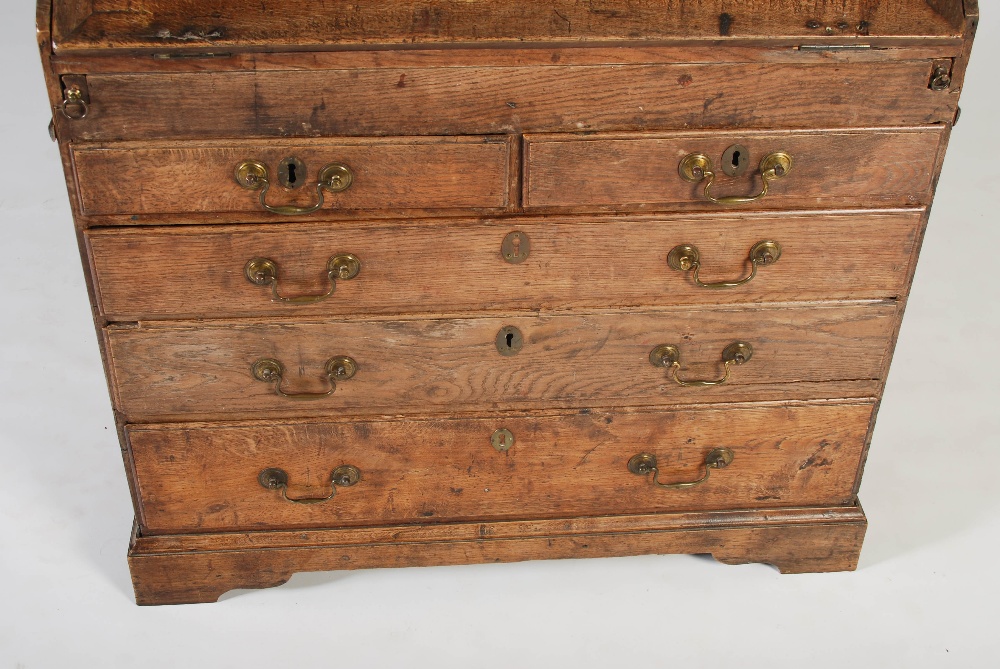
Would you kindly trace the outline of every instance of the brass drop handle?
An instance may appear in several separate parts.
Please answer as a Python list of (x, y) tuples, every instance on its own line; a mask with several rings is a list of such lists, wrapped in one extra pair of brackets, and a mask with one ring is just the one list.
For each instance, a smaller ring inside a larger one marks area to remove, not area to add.
[(269, 358), (257, 360), (251, 367), (253, 377), (262, 382), (274, 384), (275, 395), (292, 400), (318, 400), (332, 395), (336, 389), (336, 382), (350, 379), (357, 373), (357, 364), (351, 357), (339, 356), (331, 359), (325, 364), (325, 375), (329, 382), (329, 388), (326, 392), (318, 393), (290, 393), (283, 390), (282, 384), (284, 369), (279, 361)]
[(725, 348), (722, 354), (725, 370), (724, 378), (717, 380), (688, 380), (682, 379), (678, 376), (680, 369), (680, 352), (678, 347), (674, 345), (659, 345), (652, 350), (649, 356), (650, 363), (655, 367), (664, 367), (669, 369), (668, 374), (678, 385), (686, 387), (705, 387), (722, 385), (729, 381), (732, 367), (742, 365), (751, 359), (753, 352), (752, 346), (745, 342), (734, 342)]
[(316, 498), (304, 497), (288, 497), (288, 488), (289, 476), (285, 471), (279, 468), (267, 468), (260, 472), (258, 479), (259, 484), (266, 489), (273, 490), (280, 490), (283, 499), (289, 502), (300, 504), (317, 504), (330, 500), (335, 496), (338, 487), (351, 487), (360, 481), (361, 477), (360, 471), (352, 465), (342, 465), (333, 470), (330, 481), (331, 485), (331, 490), (329, 494), (323, 497)]
[(64, 99), (61, 105), (61, 110), (64, 116), (71, 120), (84, 120), (89, 114), (90, 108), (83, 91), (79, 86), (69, 86), (64, 93)]
[(751, 248), (748, 259), (751, 265), (751, 273), (746, 277), (732, 282), (701, 282), (699, 275), (701, 265), (699, 250), (695, 246), (686, 244), (675, 246), (668, 255), (668, 266), (672, 269), (684, 272), (691, 271), (694, 283), (700, 287), (710, 289), (723, 289), (739, 287), (748, 283), (754, 279), (760, 266), (766, 266), (776, 263), (781, 255), (781, 247), (779, 243), (772, 241), (759, 241)]
[(272, 301), (297, 305), (310, 304), (322, 301), (330, 297), (335, 292), (337, 280), (349, 280), (355, 278), (361, 271), (361, 261), (352, 254), (339, 254), (330, 258), (327, 264), (327, 275), (331, 286), (324, 294), (286, 297), (279, 294), (278, 285), (279, 270), (277, 263), (270, 259), (262, 257), (253, 258), (246, 263), (244, 270), (244, 275), (250, 283), (259, 286), (271, 286)]
[(307, 207), (302, 207), (291, 205), (274, 206), (267, 204), (266, 199), (271, 185), (268, 169), (263, 163), (255, 160), (246, 160), (238, 165), (235, 171), (235, 179), (240, 186), (247, 190), (260, 191), (259, 202), (264, 209), (272, 213), (288, 216), (306, 215), (318, 211), (324, 204), (324, 191), (338, 193), (347, 190), (353, 182), (353, 173), (348, 166), (338, 163), (329, 164), (320, 171), (316, 186), (317, 196), (317, 204)]
[(768, 194), (770, 183), (785, 176), (792, 170), (792, 157), (786, 152), (774, 152), (764, 157), (761, 161), (759, 167), (763, 186), (761, 192), (754, 196), (732, 196), (716, 197), (712, 195), (711, 188), (716, 177), (711, 159), (707, 155), (697, 153), (686, 156), (679, 165), (680, 176), (687, 181), (694, 183), (704, 182), (704, 196), (708, 201), (725, 206), (752, 203), (762, 199)]
[(653, 473), (652, 483), (659, 487), (669, 489), (682, 489), (693, 488), (706, 482), (709, 478), (712, 469), (723, 469), (733, 462), (735, 456), (732, 450), (725, 448), (718, 448), (713, 450), (707, 455), (704, 463), (705, 467), (705, 474), (700, 479), (693, 481), (667, 484), (659, 481), (659, 471), (656, 457), (648, 453), (641, 453), (634, 456), (628, 461), (628, 470), (633, 474), (640, 476), (645, 476), (651, 472)]

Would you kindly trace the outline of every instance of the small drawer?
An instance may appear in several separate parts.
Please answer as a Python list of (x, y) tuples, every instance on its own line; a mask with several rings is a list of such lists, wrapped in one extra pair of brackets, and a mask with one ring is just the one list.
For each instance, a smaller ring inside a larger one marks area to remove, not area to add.
[(897, 304), (884, 302), (845, 306), (681, 309), (652, 313), (391, 320), (255, 323), (221, 322), (163, 323), (111, 326), (105, 330), (118, 407), (130, 421), (203, 420), (300, 416), (418, 414), (435, 411), (634, 406), (874, 396), (879, 386), (884, 357), (897, 321)]
[(671, 208), (727, 210), (739, 208), (778, 209), (830, 207), (878, 207), (928, 205), (932, 197), (932, 180), (945, 127), (914, 129), (735, 132), (729, 131), (662, 134), (526, 135), (524, 205), (530, 209), (641, 210), (653, 211)]
[(327, 225), (323, 223), (240, 226), (182, 226), (97, 229), (86, 231), (101, 310), (109, 320), (421, 313), (476, 311), (627, 307), (639, 304), (660, 306), (891, 298), (904, 294), (925, 211), (903, 212), (864, 211), (845, 215), (760, 214), (692, 215), (625, 220), (520, 219), (489, 221)]
[[(522, 519), (700, 510), (850, 505), (872, 410), (870, 403), (626, 413), (590, 411), (557, 416), (354, 422), (297, 422), (288, 424), (132, 425), (126, 428), (140, 498), (142, 531), (148, 534), (353, 526), (480, 519)], [(646, 472), (655, 460), (656, 472)]]
[(502, 136), (481, 137), (296, 140), (77, 145), (73, 149), (81, 209), (85, 216), (133, 216), (129, 223), (140, 223), (148, 216), (178, 214), (239, 214), (241, 219), (285, 220), (308, 215), (320, 216), (355, 211), (445, 209), (502, 210), (509, 205), (511, 140)]

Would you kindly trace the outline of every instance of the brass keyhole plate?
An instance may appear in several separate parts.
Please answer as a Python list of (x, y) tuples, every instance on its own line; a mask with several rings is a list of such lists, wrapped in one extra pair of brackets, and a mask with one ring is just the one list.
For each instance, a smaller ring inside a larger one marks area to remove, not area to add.
[(491, 437), (491, 445), (499, 452), (506, 452), (510, 450), (514, 444), (515, 440), (513, 433), (509, 430), (505, 428), (495, 430)]
[(730, 147), (723, 153), (721, 166), (724, 173), (729, 176), (736, 177), (743, 175), (750, 166), (750, 154), (748, 149), (742, 145), (738, 144)]
[(524, 341), (523, 336), (520, 330), (513, 326), (505, 326), (498, 332), (495, 343), (498, 352), (503, 356), (513, 356), (520, 352), (523, 347)]
[(280, 184), (284, 187), (290, 189), (298, 188), (306, 183), (307, 173), (304, 163), (296, 157), (289, 157), (281, 161), (278, 166), (278, 179)]
[(504, 239), (501, 246), (501, 255), (504, 261), (510, 264), (519, 264), (528, 259), (530, 252), (530, 241), (527, 235), (520, 231), (514, 231), (507, 234)]

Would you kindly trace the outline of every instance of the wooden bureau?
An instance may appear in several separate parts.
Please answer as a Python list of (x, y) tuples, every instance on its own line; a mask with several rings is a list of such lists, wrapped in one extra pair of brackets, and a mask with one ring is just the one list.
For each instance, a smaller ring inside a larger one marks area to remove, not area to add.
[(855, 496), (958, 100), (978, 18), (977, 0), (560, 0), (553, 2), (402, 0), (352, 4), (331, 0), (38, 0), (38, 34), (59, 143), (136, 514), (128, 560), (139, 604), (213, 601), (229, 589), (277, 586), (299, 571), (666, 553), (710, 553), (725, 563), (767, 562), (787, 573), (855, 569), (867, 522)]

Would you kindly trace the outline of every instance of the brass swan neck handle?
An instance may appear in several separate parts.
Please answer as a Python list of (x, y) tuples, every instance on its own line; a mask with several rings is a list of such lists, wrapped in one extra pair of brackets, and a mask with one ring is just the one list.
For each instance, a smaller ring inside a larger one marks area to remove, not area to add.
[(628, 469), (633, 475), (644, 476), (653, 473), (652, 483), (660, 488), (671, 489), (686, 489), (695, 487), (707, 482), (713, 469), (723, 469), (733, 462), (735, 455), (730, 448), (717, 448), (708, 453), (704, 461), (705, 473), (702, 477), (694, 481), (674, 483), (664, 483), (659, 480), (660, 473), (655, 455), (647, 453), (641, 453), (634, 456), (628, 461)]
[(267, 490), (279, 490), (283, 499), (292, 503), (308, 505), (322, 503), (335, 497), (338, 487), (351, 487), (360, 481), (361, 477), (360, 471), (352, 465), (341, 465), (334, 469), (330, 478), (330, 493), (322, 497), (292, 497), (288, 496), (289, 476), (283, 469), (273, 467), (262, 470), (258, 476), (258, 483)]
[(317, 202), (313, 205), (306, 207), (290, 205), (271, 205), (267, 203), (267, 195), (271, 186), (270, 176), (267, 166), (256, 160), (245, 160), (237, 166), (235, 172), (235, 180), (242, 188), (252, 191), (260, 191), (259, 203), (268, 212), (286, 216), (297, 216), (311, 214), (322, 208), (325, 203), (324, 192), (339, 193), (351, 188), (354, 178), (352, 170), (346, 165), (339, 163), (330, 163), (321, 170), (316, 184)]
[(327, 263), (326, 274), (330, 284), (330, 288), (321, 294), (296, 296), (287, 297), (280, 294), (278, 285), (279, 275), (279, 267), (275, 261), (265, 257), (258, 257), (250, 259), (244, 267), (244, 275), (250, 283), (259, 286), (271, 286), (271, 301), (295, 305), (313, 304), (325, 300), (334, 294), (337, 280), (347, 281), (357, 277), (361, 270), (361, 263), (358, 257), (352, 254), (339, 254), (331, 257)]
[(739, 287), (748, 284), (757, 276), (758, 268), (768, 266), (777, 262), (781, 256), (782, 249), (778, 242), (767, 240), (762, 240), (753, 245), (749, 253), (748, 261), (751, 266), (750, 274), (744, 278), (733, 281), (711, 282), (702, 282), (699, 275), (701, 267), (701, 255), (697, 247), (687, 244), (678, 245), (669, 252), (667, 260), (670, 268), (677, 271), (692, 273), (692, 279), (697, 286), (708, 289), (727, 289)]
[(787, 152), (779, 151), (767, 155), (761, 160), (759, 167), (762, 183), (762, 190), (755, 196), (730, 196), (716, 197), (711, 192), (716, 176), (711, 159), (704, 154), (698, 153), (689, 154), (680, 162), (678, 170), (682, 179), (694, 183), (704, 183), (703, 193), (706, 200), (715, 204), (727, 206), (753, 203), (762, 199), (768, 194), (771, 183), (786, 176), (792, 169), (792, 158)]
[(681, 368), (680, 361), (680, 351), (677, 346), (669, 344), (659, 345), (650, 352), (649, 361), (655, 367), (664, 367), (668, 369), (668, 374), (678, 385), (686, 387), (706, 387), (723, 385), (728, 382), (731, 376), (732, 367), (742, 365), (749, 361), (753, 354), (753, 347), (748, 342), (734, 342), (725, 348), (722, 354), (722, 358), (724, 365), (724, 377), (718, 380), (688, 380), (680, 378), (679, 373)]

